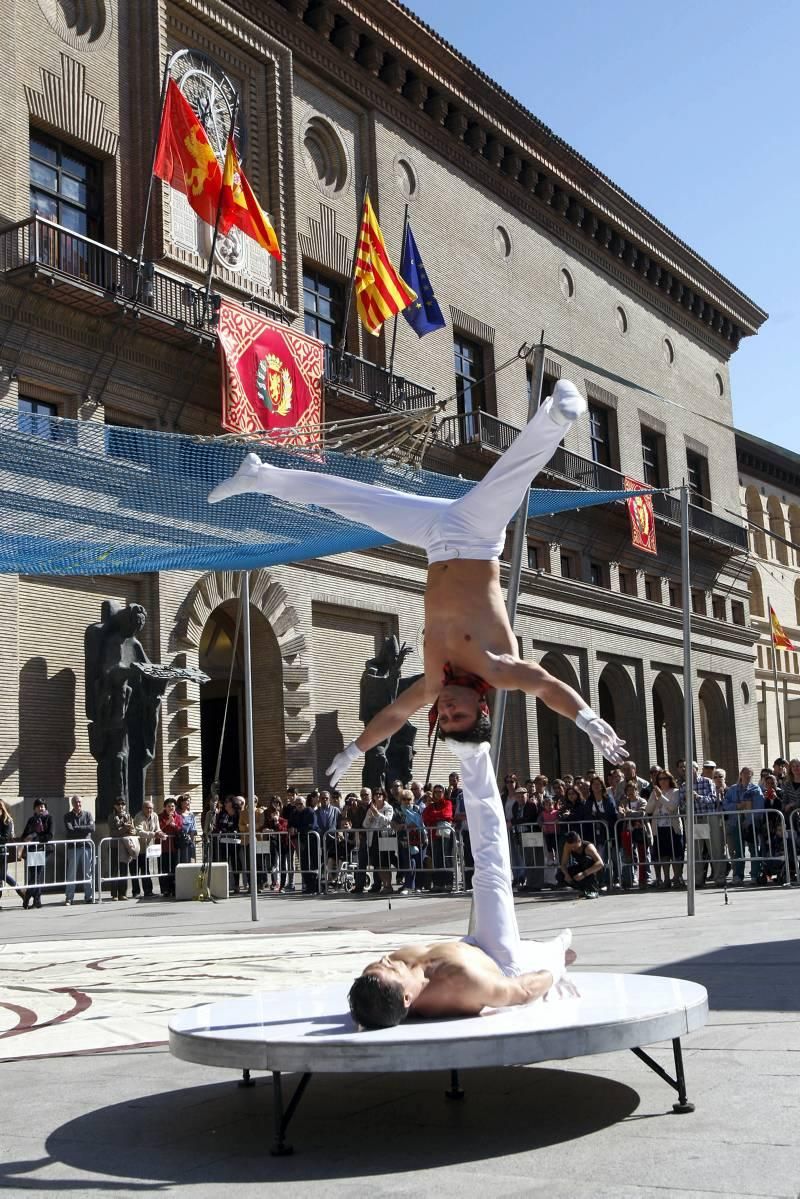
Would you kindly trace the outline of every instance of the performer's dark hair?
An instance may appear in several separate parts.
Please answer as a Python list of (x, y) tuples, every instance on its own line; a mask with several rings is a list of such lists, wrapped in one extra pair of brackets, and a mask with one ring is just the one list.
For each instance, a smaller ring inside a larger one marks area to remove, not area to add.
[(474, 726), (466, 730), (450, 730), (446, 733), (440, 730), (440, 739), (474, 743), (487, 742), (491, 740), (492, 725), (490, 717), (484, 712), (480, 712)]
[(348, 1000), (352, 1016), (360, 1027), (370, 1029), (396, 1026), (404, 1020), (408, 1013), (404, 1000), (404, 990), (400, 983), (393, 981), (387, 981), (375, 975), (362, 975), (355, 980), (348, 995)]

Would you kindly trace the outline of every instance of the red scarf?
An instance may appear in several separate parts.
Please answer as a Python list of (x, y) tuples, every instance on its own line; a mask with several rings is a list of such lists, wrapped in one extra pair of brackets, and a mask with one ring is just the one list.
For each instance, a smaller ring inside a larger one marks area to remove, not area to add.
[[(489, 710), (486, 698), (491, 689), (490, 685), (478, 676), (473, 674), (455, 674), (449, 662), (444, 662), (443, 669), (442, 686), (455, 685), (467, 687), (475, 691), (482, 701), (479, 709), (488, 716)], [(438, 698), (431, 707), (428, 714), (429, 724), (429, 731), (428, 744), (438, 721)]]

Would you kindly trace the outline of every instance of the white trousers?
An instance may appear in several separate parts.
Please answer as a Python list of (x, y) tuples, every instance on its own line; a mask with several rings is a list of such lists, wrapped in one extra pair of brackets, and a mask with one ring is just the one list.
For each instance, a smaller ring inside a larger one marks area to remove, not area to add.
[(263, 465), (254, 479), (248, 481), (247, 492), (261, 492), (288, 502), (322, 507), (384, 534), (401, 543), (419, 546), (426, 551), (429, 563), (457, 558), (485, 560), (499, 557), (503, 549), (506, 527), (516, 512), (530, 483), (551, 457), (569, 427), (550, 418), (551, 399), (546, 401), (512, 444), (478, 483), (459, 500), (424, 497), (328, 474)]
[(557, 983), (566, 972), (565, 954), (572, 938), (567, 933), (547, 942), (521, 941), (515, 913), (507, 828), (488, 743), (479, 744), (449, 741), (448, 746), (461, 762), (461, 781), (474, 864), (472, 884), (474, 900), (474, 932), (463, 940), (482, 949), (508, 977), (535, 971), (549, 971)]

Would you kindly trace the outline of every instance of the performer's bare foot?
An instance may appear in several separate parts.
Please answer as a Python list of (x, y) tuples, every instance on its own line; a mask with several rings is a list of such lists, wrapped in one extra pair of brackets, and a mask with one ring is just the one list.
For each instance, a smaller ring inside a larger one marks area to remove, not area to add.
[(208, 495), (208, 502), (213, 504), (230, 497), (252, 491), (263, 465), (257, 454), (252, 452), (247, 454), (236, 473), (215, 487)]

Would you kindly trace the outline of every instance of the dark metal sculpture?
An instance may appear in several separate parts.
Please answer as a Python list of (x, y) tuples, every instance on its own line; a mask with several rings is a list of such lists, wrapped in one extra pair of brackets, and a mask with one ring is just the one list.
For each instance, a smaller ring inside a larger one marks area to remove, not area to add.
[(90, 752), (97, 762), (97, 794), (96, 817), (98, 822), (106, 820), (116, 800), (122, 797), (131, 813), (140, 810), (144, 798), (146, 772), (155, 757), (157, 733), (162, 699), (168, 683), (182, 678), (204, 683), (209, 677), (198, 671), (151, 664), (138, 637), (148, 616), (141, 605), (106, 600), (101, 604), (101, 622), (88, 626), (85, 635), (85, 693)]
[[(359, 717), (365, 725), (379, 712), (422, 676), (418, 674), (405, 679), (401, 678), (401, 670), (406, 657), (414, 651), (406, 643), (400, 644), (397, 638), (393, 636), (385, 639), (382, 649), (376, 657), (367, 661), (360, 682), (360, 700)], [(373, 788), (385, 788), (399, 780), (404, 786), (411, 780), (413, 771), (414, 745), (417, 728), (408, 721), (392, 737), (366, 752), (362, 774), (362, 786)]]

